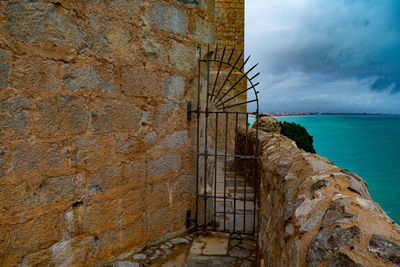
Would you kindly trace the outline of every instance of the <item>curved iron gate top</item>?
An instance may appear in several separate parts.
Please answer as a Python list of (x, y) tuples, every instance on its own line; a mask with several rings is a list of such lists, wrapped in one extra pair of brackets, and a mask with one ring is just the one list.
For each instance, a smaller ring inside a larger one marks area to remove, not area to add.
[[(209, 45), (204, 56), (199, 46), (197, 109), (192, 112), (197, 114), (197, 154), (196, 177), (196, 207), (195, 222), (197, 227), (216, 231), (254, 234), (257, 228), (258, 209), (257, 200), (258, 181), (257, 176), (257, 155), (240, 155), (235, 152), (238, 140), (238, 130), (241, 126), (246, 135), (245, 142), (247, 152), (247, 137), (249, 115), (258, 118), (259, 106), (257, 92), (255, 88), (259, 83), (253, 84), (253, 80), (260, 74), (250, 74), (258, 64), (245, 71), (245, 66), (250, 57), (243, 58), (243, 51), (236, 57), (234, 48), (229, 52), (225, 45), (221, 52), (217, 47), (211, 52)], [(247, 112), (247, 104), (255, 102), (256, 112)], [(244, 167), (239, 174), (237, 165), (238, 160), (245, 161)]]

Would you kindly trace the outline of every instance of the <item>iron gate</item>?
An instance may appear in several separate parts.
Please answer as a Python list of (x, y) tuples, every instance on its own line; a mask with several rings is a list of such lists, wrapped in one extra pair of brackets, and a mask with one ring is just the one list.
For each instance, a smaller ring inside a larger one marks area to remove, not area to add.
[[(258, 118), (259, 107), (256, 86), (252, 81), (260, 74), (258, 73), (249, 78), (249, 74), (253, 71), (258, 63), (245, 72), (245, 66), (250, 57), (244, 60), (243, 51), (237, 56), (234, 48), (230, 50), (225, 47), (220, 52), (217, 45), (213, 52), (207, 46), (207, 51), (203, 56), (201, 46), (199, 47), (198, 74), (197, 109), (191, 113), (197, 113), (197, 141), (196, 190), (196, 203), (195, 220), (196, 226), (209, 230), (225, 232), (254, 234), (257, 229), (258, 213), (257, 195), (258, 187), (257, 171), (258, 155), (248, 155), (248, 147), (249, 117)], [(238, 130), (245, 133), (244, 143), (238, 144)], [(247, 112), (247, 104), (254, 102), (256, 112)], [(238, 145), (245, 146), (243, 155), (236, 153)], [(239, 159), (242, 167), (239, 172), (238, 164)], [(255, 132), (258, 136), (258, 128)], [(257, 146), (254, 151), (258, 151)]]

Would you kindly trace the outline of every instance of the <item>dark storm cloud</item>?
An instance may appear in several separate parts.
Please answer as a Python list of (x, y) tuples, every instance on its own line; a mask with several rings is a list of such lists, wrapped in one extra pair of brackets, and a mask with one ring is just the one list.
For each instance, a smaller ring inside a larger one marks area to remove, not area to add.
[[(392, 97), (399, 102), (400, 82), (400, 0), (394, 0), (331, 0), (246, 0), (246, 51), (254, 55), (260, 62), (264, 92), (269, 90), (268, 95), (279, 99), (284, 103), (291, 104), (285, 109), (325, 108), (329, 106), (334, 111), (375, 111), (400, 112), (399, 107), (387, 107), (384, 102)], [(298, 101), (288, 101), (292, 95), (298, 95)], [(353, 101), (343, 101), (354, 96)], [(377, 103), (376, 97), (380, 98), (381, 104)], [(261, 98), (267, 98), (265, 93)], [(325, 109), (318, 111), (329, 111)]]

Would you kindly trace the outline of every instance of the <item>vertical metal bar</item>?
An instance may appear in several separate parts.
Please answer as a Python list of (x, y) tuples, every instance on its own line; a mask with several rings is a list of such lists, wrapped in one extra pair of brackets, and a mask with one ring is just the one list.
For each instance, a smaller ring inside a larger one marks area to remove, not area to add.
[[(244, 159), (244, 168), (245, 172), (244, 176), (245, 180), (244, 185), (244, 208), (243, 227), (243, 232), (246, 232), (246, 195), (248, 176), (248, 160), (246, 159)], [(246, 112), (246, 119), (245, 124), (246, 122), (245, 141), (245, 147), (244, 151), (245, 155), (248, 155), (248, 126), (249, 128), (248, 119), (248, 115)]]
[(215, 159), (214, 166), (215, 166), (214, 171), (214, 232), (216, 229), (216, 201), (217, 195), (216, 197), (217, 181), (217, 153), (218, 135), (218, 113), (216, 113), (215, 130), (215, 151), (214, 155)]
[[(234, 209), (233, 207), (234, 212), (233, 217), (234, 215), (233, 226), (233, 230), (235, 233), (236, 227), (236, 202), (237, 184), (237, 160), (235, 156), (234, 161)], [(236, 150), (238, 134), (238, 113), (236, 113), (235, 122), (235, 142), (234, 149)], [(236, 151), (235, 150), (234, 155), (236, 155)]]
[(200, 78), (201, 70), (200, 72), (201, 64), (201, 55), (202, 53), (201, 48), (201, 44), (199, 48), (198, 70), (198, 89), (197, 110), (197, 139), (196, 143), (197, 147), (197, 152), (196, 173), (196, 205), (195, 210), (196, 208), (195, 217), (195, 226), (197, 229), (198, 225), (198, 197), (199, 193), (198, 189), (199, 177), (199, 156), (200, 150), (199, 152), (200, 142), (199, 144), (200, 136), (200, 93), (201, 85)]
[[(227, 46), (225, 46), (223, 51), (219, 65), (218, 70), (216, 77), (211, 95), (211, 99), (213, 99), (215, 90), (217, 83), (220, 72), (224, 58), (226, 47)], [(216, 57), (216, 54), (215, 55)]]
[[(206, 227), (207, 219), (207, 202), (208, 198), (207, 193), (207, 171), (208, 151), (208, 119), (209, 115), (208, 110), (209, 87), (210, 79), (210, 62), (208, 57), (207, 60), (207, 75), (206, 100), (205, 127), (205, 133), (204, 138), (205, 138), (204, 159), (204, 223), (203, 227), (205, 228)], [(209, 53), (209, 45), (208, 47), (208, 51), (207, 56)]]
[[(258, 166), (258, 160), (256, 157), (254, 164), (255, 162), (254, 173), (254, 195), (253, 199), (254, 203), (253, 214), (253, 229), (252, 234), (254, 234), (256, 229), (255, 230), (256, 211), (256, 207), (257, 201), (256, 197), (258, 192), (258, 185), (259, 183), (258, 178), (258, 174), (257, 170)], [(255, 154), (257, 157), (259, 152), (258, 148), (259, 144), (258, 135), (258, 129), (259, 125), (257, 122), (256, 129), (256, 148), (253, 154)], [(259, 116), (258, 111), (257, 109), (256, 120), (258, 123)]]
[(229, 113), (225, 113), (225, 121), (226, 119), (225, 126), (225, 146), (224, 165), (224, 214), (224, 231), (226, 231), (226, 179), (227, 175), (226, 171), (227, 167), (227, 148), (228, 144), (227, 140), (228, 132), (228, 117)]

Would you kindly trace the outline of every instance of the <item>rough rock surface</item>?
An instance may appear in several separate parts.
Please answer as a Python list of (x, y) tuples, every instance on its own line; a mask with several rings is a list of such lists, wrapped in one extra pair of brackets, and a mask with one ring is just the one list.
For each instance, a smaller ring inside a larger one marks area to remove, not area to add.
[(278, 135), (281, 131), (281, 127), (279, 123), (275, 118), (267, 116), (262, 116), (264, 117), (261, 117), (256, 121), (252, 127), (254, 129), (256, 129), (257, 126), (259, 130), (266, 132), (274, 133), (278, 133)]
[(395, 264), (400, 264), (400, 243), (395, 243), (384, 238), (384, 237), (377, 235), (373, 235), (369, 243), (368, 248), (369, 251), (375, 254), (379, 257), (383, 258)]
[[(299, 149), (293, 141), (279, 134), (260, 131), (258, 138), (260, 159), (258, 176), (260, 180), (260, 207), (258, 253), (260, 263), (267, 266), (383, 266), (394, 264), (398, 261), (400, 232), (396, 225), (370, 197), (366, 183), (355, 174), (337, 167), (326, 159), (314, 154), (307, 153)], [(254, 154), (257, 142), (255, 129), (250, 129), (247, 141), (251, 151), (246, 150), (245, 128), (239, 128), (238, 151), (244, 153)], [(238, 167), (245, 168), (245, 164)]]
[(306, 266), (314, 266), (329, 259), (334, 253), (338, 251), (343, 247), (347, 245), (352, 241), (353, 241), (357, 238), (361, 231), (358, 227), (354, 226), (348, 228), (344, 228), (338, 227), (331, 229), (324, 230), (314, 236), (311, 242), (307, 253)]
[(328, 265), (328, 267), (362, 267), (364, 266), (354, 261), (344, 253), (339, 252), (334, 258)]
[(286, 206), (285, 207), (283, 214), (284, 220), (285, 221), (289, 220), (294, 214), (296, 210), (304, 201), (304, 197), (297, 197), (297, 198), (289, 200)]
[(353, 222), (357, 217), (357, 215), (348, 213), (345, 212), (345, 207), (341, 206), (337, 203), (333, 202), (326, 212), (325, 214), (322, 222), (321, 227), (325, 227), (334, 225), (337, 223), (349, 222)]
[[(186, 118), (186, 103), (195, 101), (195, 92), (197, 44), (215, 43), (215, 23), (213, 17), (233, 6), (225, 5), (216, 10), (209, 5), (210, 1), (198, 0), (172, 0), (168, 1), (128, 0), (48, 1), (16, 0), (0, 2), (0, 236), (0, 266), (50, 266), (64, 262), (65, 266), (99, 266), (125, 253), (142, 249), (157, 240), (173, 236), (185, 230), (186, 210), (194, 210), (193, 172), (195, 173), (191, 125)], [(243, 17), (229, 16), (239, 24), (244, 21)], [(119, 262), (119, 267), (130, 263)]]

